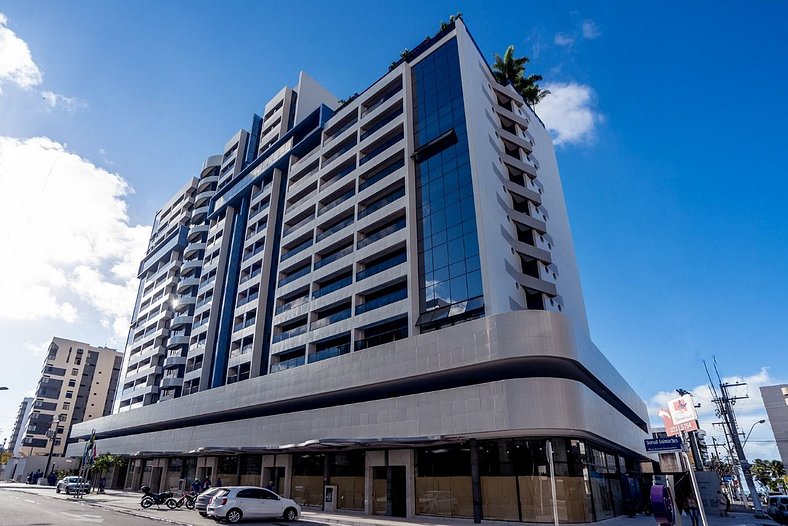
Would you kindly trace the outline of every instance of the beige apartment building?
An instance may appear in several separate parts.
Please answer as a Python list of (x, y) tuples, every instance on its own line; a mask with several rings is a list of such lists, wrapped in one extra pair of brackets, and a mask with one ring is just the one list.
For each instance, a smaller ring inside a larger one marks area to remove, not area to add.
[[(62, 455), (74, 424), (111, 414), (112, 405), (123, 357), (122, 353), (110, 348), (93, 346), (83, 342), (54, 337), (48, 349), (48, 354), (43, 364), (41, 378), (38, 384), (29, 418), (23, 424), (20, 454), (25, 456), (48, 455), (51, 447), (53, 456)], [(54, 439), (54, 446), (50, 441)]]

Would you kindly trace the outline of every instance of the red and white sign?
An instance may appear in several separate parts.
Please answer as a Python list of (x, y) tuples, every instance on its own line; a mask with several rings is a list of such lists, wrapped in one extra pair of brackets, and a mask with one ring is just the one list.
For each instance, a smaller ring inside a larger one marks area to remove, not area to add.
[(697, 415), (691, 395), (687, 394), (675, 399), (670, 400), (668, 403), (668, 411), (673, 423), (677, 425), (692, 421), (697, 420)]
[(677, 424), (674, 422), (670, 414), (667, 410), (661, 409), (658, 414), (663, 420), (667, 436), (679, 436), (683, 431), (687, 432), (699, 430), (697, 420), (693, 420)]

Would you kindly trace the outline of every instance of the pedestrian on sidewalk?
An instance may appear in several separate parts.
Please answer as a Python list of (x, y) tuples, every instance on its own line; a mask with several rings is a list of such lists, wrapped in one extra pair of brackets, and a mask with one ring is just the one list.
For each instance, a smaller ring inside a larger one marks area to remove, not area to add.
[(687, 506), (688, 512), (690, 516), (692, 526), (699, 526), (699, 516), (700, 514), (697, 501), (692, 495), (687, 498)]
[(192, 483), (191, 484), (191, 488), (194, 493), (200, 493), (201, 491), (201, 485), (199, 481), (200, 480), (194, 479)]
[(730, 504), (728, 499), (726, 495), (720, 490), (718, 492), (719, 508), (719, 512), (721, 517), (728, 517), (728, 509)]
[(219, 477), (217, 478), (216, 487), (222, 487), (223, 485), (223, 483), (221, 477)]

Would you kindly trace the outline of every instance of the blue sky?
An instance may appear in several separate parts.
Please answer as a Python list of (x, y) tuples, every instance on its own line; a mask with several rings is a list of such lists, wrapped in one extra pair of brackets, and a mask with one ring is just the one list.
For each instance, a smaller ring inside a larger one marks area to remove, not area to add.
[[(459, 10), (488, 60), (512, 43), (555, 94), (536, 109), (554, 132), (592, 333), (595, 342), (646, 401), (655, 406), (675, 387), (693, 388), (702, 399), (706, 380), (701, 360), (716, 356), (723, 376), (749, 378), (751, 399), (738, 405), (746, 428), (762, 414), (756, 385), (787, 381), (788, 283), (784, 276), (788, 243), (783, 124), (788, 118), (787, 44), (782, 21), (788, 19), (788, 4), (701, 3), (587, 2), (316, 2), (299, 5), (269, 2), (39, 2), (0, 3), (0, 209), (0, 239), (5, 255), (0, 268), (0, 346), (3, 367), (0, 382), (13, 390), (1, 393), (0, 430), (9, 435), (18, 398), (35, 387), (45, 343), (54, 335), (122, 347), (134, 270), (155, 210), (199, 170), (203, 158), (218, 151), (284, 84), (294, 85), (302, 68), (340, 98), (362, 90), (382, 74), (403, 48), (414, 46)], [(755, 456), (776, 456), (768, 426), (758, 426), (748, 447)], [(42, 263), (35, 276), (19, 279), (31, 260)], [(67, 205), (62, 201), (70, 187), (79, 189)], [(704, 426), (713, 431), (706, 401)]]

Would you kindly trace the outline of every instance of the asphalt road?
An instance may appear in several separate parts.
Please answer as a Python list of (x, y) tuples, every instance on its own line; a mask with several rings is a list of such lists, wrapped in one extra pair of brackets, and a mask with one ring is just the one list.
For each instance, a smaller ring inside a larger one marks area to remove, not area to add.
[[(134, 509), (126, 509), (116, 501), (114, 506), (105, 501), (101, 507), (88, 505), (63, 494), (57, 495), (51, 487), (30, 486), (19, 489), (7, 487), (0, 487), (0, 526), (84, 526), (92, 524), (102, 524), (110, 526), (132, 526), (144, 524), (172, 524), (198, 526), (208, 526), (217, 524), (211, 519), (200, 517), (196, 512), (183, 509), (169, 510), (165, 507), (154, 507), (148, 510), (138, 509), (137, 498), (134, 499)], [(324, 524), (301, 519), (294, 523), (287, 523), (279, 519), (267, 519), (269, 520), (245, 521), (247, 525), (286, 526), (297, 524), (301, 526), (325, 526)], [(117, 511), (108, 508), (122, 509)]]
[(84, 526), (92, 524), (104, 524), (112, 526), (133, 526), (150, 523), (151, 519), (136, 517), (90, 506), (78, 502), (6, 490), (0, 490), (0, 526)]

